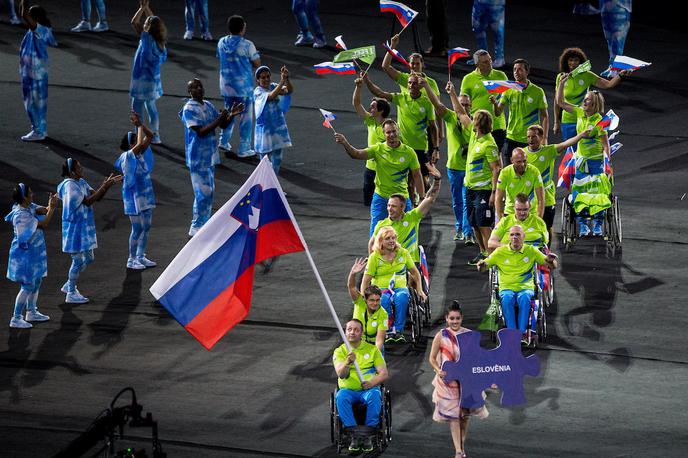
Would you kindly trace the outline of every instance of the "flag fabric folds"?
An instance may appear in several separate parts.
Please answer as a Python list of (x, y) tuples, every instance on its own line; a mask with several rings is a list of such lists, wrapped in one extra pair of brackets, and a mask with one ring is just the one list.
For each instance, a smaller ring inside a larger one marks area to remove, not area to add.
[(351, 62), (333, 63), (335, 62), (324, 62), (313, 66), (317, 74), (336, 74), (340, 75), (351, 74), (356, 74), (356, 70), (353, 63)]
[(419, 244), (419, 250), (421, 273), (423, 276), (428, 290), (430, 286), (430, 278), (429, 269), (425, 252), (422, 246)]
[(618, 128), (619, 123), (620, 119), (614, 112), (614, 111), (610, 109), (596, 125), (602, 127), (606, 131), (612, 131)]
[(619, 142), (616, 142), (610, 146), (610, 155), (614, 155), (622, 146), (623, 148), (623, 144)]
[(609, 69), (614, 72), (618, 72), (624, 70), (629, 70), (633, 71), (643, 67), (650, 66), (652, 63), (647, 62), (637, 59), (625, 56), (616, 56)]
[(592, 66), (591, 65), (591, 61), (587, 60), (586, 61), (580, 64), (572, 71), (571, 70), (570, 76), (571, 78), (577, 75), (591, 70)]
[(185, 329), (195, 337), (205, 348), (211, 349), (223, 335), (248, 315), (251, 303), (255, 265), (269, 258), (305, 249), (296, 222), (267, 156), (260, 163), (246, 182), (228, 202), (222, 206), (193, 238), (181, 250), (149, 290), (153, 295)]
[(350, 61), (358, 59), (370, 65), (375, 61), (376, 53), (375, 46), (371, 45), (370, 46), (362, 47), (343, 51), (334, 56), (333, 62), (337, 63), (345, 61)]
[(576, 167), (574, 155), (575, 149), (571, 146), (567, 148), (559, 166), (558, 174), (559, 178), (558, 179), (557, 186), (563, 188), (570, 189), (573, 178), (575, 174)]
[(408, 67), (410, 67), (410, 66), (409, 62), (405, 59), (401, 53), (395, 49), (391, 48), (390, 42), (386, 42), (382, 44), (383, 48), (385, 48), (388, 53), (392, 55), (393, 58)]
[(483, 83), (488, 93), (496, 94), (500, 94), (505, 92), (510, 89), (521, 91), (524, 89), (525, 85), (521, 83), (514, 81), (505, 80), (491, 81), (487, 80), (482, 82)]
[(323, 116), (324, 117), (323, 126), (329, 128), (333, 128), (330, 122), (335, 120), (336, 119), (336, 115), (335, 115), (331, 112), (319, 108), (319, 110)]
[(340, 35), (336, 37), (335, 36), (336, 48), (340, 49), (347, 50), (347, 47), (343, 40), (343, 36), (341, 35)]
[(467, 48), (457, 47), (452, 49), (449, 49), (447, 54), (448, 56), (448, 66), (450, 67), (459, 59), (465, 57), (469, 57), (469, 51)]
[(418, 12), (410, 8), (402, 3), (388, 0), (380, 0), (380, 11), (384, 13), (391, 13), (395, 15), (400, 23), (404, 29), (418, 14)]

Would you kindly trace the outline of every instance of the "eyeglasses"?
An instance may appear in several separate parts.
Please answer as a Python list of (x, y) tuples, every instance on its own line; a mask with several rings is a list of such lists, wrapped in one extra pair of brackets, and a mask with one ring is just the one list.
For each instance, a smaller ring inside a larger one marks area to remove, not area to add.
[(599, 91), (597, 90), (590, 90), (591, 93), (595, 94), (599, 94)]

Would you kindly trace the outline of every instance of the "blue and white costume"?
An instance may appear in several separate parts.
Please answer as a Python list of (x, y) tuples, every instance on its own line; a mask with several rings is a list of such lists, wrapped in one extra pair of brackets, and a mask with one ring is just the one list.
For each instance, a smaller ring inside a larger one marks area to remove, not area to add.
[(196, 126), (203, 127), (215, 121), (220, 114), (210, 101), (205, 100), (201, 103), (190, 98), (178, 114), (185, 127), (185, 140), (186, 164), (189, 169), (194, 194), (193, 217), (188, 235), (193, 236), (208, 220), (211, 216), (214, 190), (214, 171), (215, 165), (220, 163), (217, 147), (217, 137), (214, 131), (209, 133), (205, 136), (201, 136), (191, 128)]
[(36, 210), (39, 206), (33, 203), (27, 208), (17, 204), (13, 205), (12, 210), (4, 219), (14, 225), (14, 233), (9, 252), (7, 278), (21, 284), (21, 289), (15, 303), (14, 318), (21, 318), (25, 308), (31, 311), (35, 311), (39, 288), (42, 280), (47, 274), (47, 258), (46, 245), (43, 230), (37, 226), (42, 216), (36, 214)]
[(82, 178), (78, 180), (67, 178), (58, 185), (57, 192), (62, 202), (62, 251), (71, 255), (72, 261), (68, 276), (68, 282), (62, 287), (66, 292), (71, 293), (76, 291), (76, 280), (87, 265), (93, 262), (94, 258), (93, 250), (97, 247), (96, 231), (93, 212), (93, 208), (84, 204), (83, 200), (93, 192), (93, 188)]
[(292, 146), (284, 114), (289, 110), (291, 99), (291, 95), (279, 95), (275, 100), (268, 100), (269, 93), (277, 87), (277, 83), (271, 83), (270, 88), (265, 89), (258, 85), (254, 90), (256, 126), (255, 127), (255, 150), (263, 157), (267, 154), (269, 157), (276, 175), (279, 171), (280, 165), (282, 161), (282, 149), (288, 147)]
[(208, 0), (185, 0), (185, 29), (187, 33), (193, 34), (195, 27), (195, 19), (198, 17), (201, 33), (204, 38), (210, 34), (209, 27)]
[(124, 206), (124, 212), (129, 218), (132, 226), (132, 230), (129, 239), (129, 258), (139, 259), (145, 256), (149, 231), (151, 227), (153, 210), (156, 206), (156, 201), (151, 176), (153, 165), (151, 148), (147, 148), (142, 154), (136, 155), (130, 150), (122, 153), (115, 163), (115, 167), (123, 173), (122, 192), (122, 198)]
[(220, 141), (220, 146), (228, 150), (234, 126), (238, 123), (240, 131), (240, 143), (237, 155), (243, 157), (254, 155), (252, 146), (253, 124), (253, 66), (252, 62), (260, 58), (255, 46), (252, 42), (239, 35), (228, 35), (219, 40), (216, 54), (220, 62), (220, 74), (219, 78), (220, 90), (225, 102), (225, 108), (230, 110), (233, 103), (243, 103), (246, 109), (231, 121), (227, 128), (222, 130)]
[(292, 0), (292, 12), (296, 20), (300, 30), (300, 36), (302, 36), (306, 42), (312, 42), (314, 37), (320, 40), (325, 41), (324, 31), (320, 20), (318, 10), (319, 4), (319, 0)]
[[(98, 23), (107, 23), (105, 0), (94, 0), (95, 5), (98, 17)], [(81, 7), (82, 21), (90, 23), (92, 8), (91, 6), (92, 0), (81, 0)]]
[(477, 49), (488, 50), (487, 33), (488, 28), (492, 31), (494, 46), (494, 58), (496, 67), (504, 65), (504, 26), (505, 0), (474, 0), (472, 11), (472, 28), (475, 35)]
[(36, 134), (44, 136), (47, 131), (47, 123), (48, 73), (49, 61), (47, 51), (47, 46), (57, 47), (57, 42), (53, 35), (52, 28), (37, 24), (34, 30), (29, 29), (24, 36), (20, 48), (20, 74), (22, 85), (23, 98), (25, 109), (32, 125), (32, 129)]
[(142, 116), (144, 106), (149, 116), (151, 128), (157, 137), (159, 130), (159, 117), (155, 101), (163, 95), (160, 73), (160, 67), (167, 57), (167, 48), (160, 48), (154, 38), (147, 31), (142, 31), (134, 60), (129, 94), (132, 98), (132, 110)]
[(630, 26), (630, 20), (632, 9), (632, 0), (600, 0), (600, 7), (601, 19), (605, 38), (607, 42), (610, 57), (609, 62), (610, 67), (617, 55), (623, 55), (625, 42)]

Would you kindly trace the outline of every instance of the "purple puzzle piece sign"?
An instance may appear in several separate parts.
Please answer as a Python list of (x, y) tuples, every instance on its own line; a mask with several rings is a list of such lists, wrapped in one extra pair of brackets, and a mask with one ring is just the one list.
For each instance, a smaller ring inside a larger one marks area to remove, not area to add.
[(447, 373), (445, 378), (447, 382), (457, 380), (461, 385), (461, 406), (467, 408), (479, 408), (485, 404), (481, 393), (495, 384), (502, 391), (501, 406), (515, 406), (526, 402), (523, 386), (524, 375), (537, 376), (540, 370), (539, 358), (535, 354), (525, 358), (521, 351), (521, 334), (519, 330), (511, 329), (502, 329), (498, 331), (499, 346), (490, 350), (483, 349), (480, 345), (480, 332), (472, 331), (459, 334), (457, 338), (460, 350), (460, 357), (458, 362), (446, 361), (441, 368)]

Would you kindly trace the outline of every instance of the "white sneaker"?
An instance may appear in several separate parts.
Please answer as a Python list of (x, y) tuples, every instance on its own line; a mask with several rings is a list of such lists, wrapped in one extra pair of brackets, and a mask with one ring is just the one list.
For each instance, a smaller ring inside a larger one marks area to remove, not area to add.
[(220, 143), (218, 146), (218, 148), (222, 151), (228, 152), (231, 151), (231, 144), (227, 143)]
[(68, 286), (69, 286), (69, 282), (66, 282), (61, 288), (61, 292), (65, 293), (65, 294), (69, 293)]
[(505, 59), (503, 58), (497, 58), (493, 63), (493, 68), (500, 68), (504, 67), (505, 63)]
[(45, 140), (46, 136), (45, 134), (41, 134), (33, 130), (32, 131), (25, 135), (20, 138), (22, 139), (20, 140), (28, 142)]
[(81, 32), (90, 31), (92, 30), (91, 25), (90, 23), (85, 21), (80, 21), (76, 26), (71, 29), (72, 32)]
[(93, 27), (92, 31), (95, 32), (104, 32), (109, 30), (109, 27), (107, 21), (100, 21)]
[(157, 263), (146, 258), (145, 255), (138, 258), (138, 262), (144, 266), (145, 268), (156, 267), (157, 265)]
[(315, 40), (312, 46), (314, 48), (318, 49), (326, 47), (327, 43), (325, 39), (323, 38), (315, 38)]
[(18, 317), (14, 317), (10, 320), (9, 327), (11, 328), (15, 328), (26, 329), (31, 328), (34, 326), (32, 324), (26, 321), (21, 317), (17, 318)]
[(22, 21), (16, 16), (14, 16), (10, 18), (10, 22), (12, 25), (16, 25), (21, 24)]
[(246, 158), (256, 156), (256, 152), (253, 150), (249, 150), (241, 153), (237, 153), (237, 156), (241, 158)]
[(47, 321), (51, 318), (50, 317), (41, 313), (37, 310), (33, 311), (27, 311), (25, 321), (30, 322), (40, 322)]
[(157, 145), (161, 145), (162, 143), (162, 142), (159, 135), (155, 133), (151, 141), (151, 144)]
[(80, 294), (78, 290), (74, 290), (76, 291), (68, 293), (66, 295), (65, 303), (73, 303), (77, 304), (90, 302), (89, 301), (89, 299)]
[(127, 262), (127, 269), (138, 270), (143, 270), (147, 267), (141, 263), (138, 259), (134, 258), (129, 258)]
[(212, 41), (213, 39), (212, 35), (210, 32), (206, 32), (201, 35), (201, 39), (207, 41)]
[(189, 31), (186, 31), (184, 34), (183, 39), (186, 40), (192, 40), (193, 38), (193, 32)]

